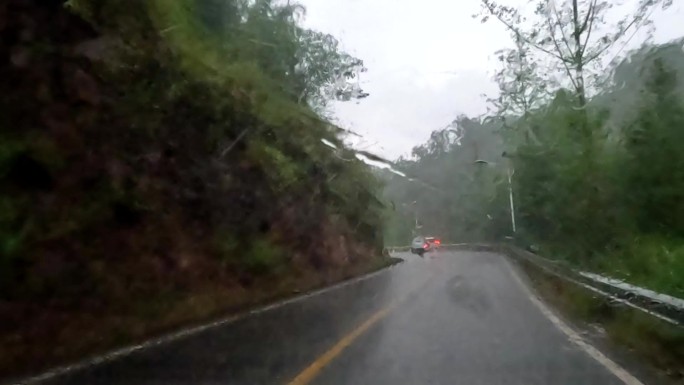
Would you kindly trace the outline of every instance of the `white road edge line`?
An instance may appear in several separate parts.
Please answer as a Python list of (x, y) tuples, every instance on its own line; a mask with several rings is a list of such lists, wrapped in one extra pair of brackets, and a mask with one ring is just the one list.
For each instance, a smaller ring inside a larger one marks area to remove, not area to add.
[(203, 331), (226, 325), (242, 319), (287, 305), (292, 303), (296, 303), (315, 296), (340, 289), (347, 286), (381, 275), (389, 271), (399, 264), (394, 264), (368, 274), (347, 280), (337, 284), (323, 288), (301, 295), (255, 309), (224, 318), (211, 323), (185, 329), (154, 339), (149, 340), (140, 344), (117, 349), (104, 354), (86, 359), (72, 364), (56, 367), (38, 375), (19, 380), (14, 380), (14, 385), (36, 385), (60, 376), (92, 367), (129, 355), (134, 352), (144, 350), (197, 334)]
[(562, 332), (567, 336), (569, 340), (598, 362), (626, 385), (644, 385), (643, 383), (620, 366), (584, 340), (580, 335), (571, 328), (552, 312), (542, 301), (538, 299), (521, 279), (516, 271), (505, 256), (501, 256), (507, 265), (511, 274), (514, 279), (523, 290), (530, 300), (541, 312), (544, 316), (548, 319)]

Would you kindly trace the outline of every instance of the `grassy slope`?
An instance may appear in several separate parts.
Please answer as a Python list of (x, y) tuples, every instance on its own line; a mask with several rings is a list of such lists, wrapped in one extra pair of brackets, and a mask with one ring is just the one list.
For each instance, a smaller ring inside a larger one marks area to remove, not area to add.
[[(363, 163), (338, 161), (320, 141), (321, 136), (335, 140), (334, 133), (307, 108), (287, 100), (276, 81), (263, 74), (254, 60), (224, 60), (194, 29), (180, 5), (188, 1), (71, 1), (91, 23), (66, 11), (58, 2), (11, 0), (10, 10), (20, 13), (0, 24), (2, 59), (0, 92), (9, 96), (0, 102), (0, 276), (0, 377), (69, 360), (277, 298), (330, 283), (386, 265), (388, 260), (379, 256), (374, 230), (379, 220), (378, 207), (371, 204), (374, 184)], [(246, 128), (251, 132), (224, 157), (217, 159), (216, 153)]]

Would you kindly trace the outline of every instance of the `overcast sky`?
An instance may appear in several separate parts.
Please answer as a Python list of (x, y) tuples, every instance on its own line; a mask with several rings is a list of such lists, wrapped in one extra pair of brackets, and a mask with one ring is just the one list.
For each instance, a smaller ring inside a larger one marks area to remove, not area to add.
[[(299, 0), (307, 9), (304, 23), (307, 27), (331, 34), (339, 39), (344, 50), (364, 60), (368, 72), (361, 75), (362, 88), (371, 95), (360, 102), (336, 103), (333, 109), (340, 125), (363, 135), (364, 140), (354, 142), (356, 146), (393, 158), (409, 153), (412, 147), (426, 141), (433, 130), (443, 127), (461, 113), (473, 116), (485, 113), (487, 105), (482, 94), (495, 95), (497, 87), (490, 79), (497, 65), (492, 59), (496, 50), (512, 45), (508, 34), (501, 25), (493, 21), (483, 24), (471, 17), (479, 8), (479, 0), (316, 0)], [(659, 42), (671, 40), (684, 35), (684, 0), (675, 0), (673, 6), (664, 13), (658, 10), (653, 15), (657, 28), (655, 40)], [(630, 45), (638, 46), (642, 40), (637, 36)], [(527, 0), (507, 0), (513, 3), (525, 3)]]

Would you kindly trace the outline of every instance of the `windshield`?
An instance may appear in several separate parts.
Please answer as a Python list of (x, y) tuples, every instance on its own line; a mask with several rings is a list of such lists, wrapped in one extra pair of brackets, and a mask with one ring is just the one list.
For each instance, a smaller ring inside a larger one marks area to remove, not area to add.
[(616, 384), (682, 383), (684, 371), (684, 1), (678, 0), (159, 0), (1, 0), (0, 15), (0, 383), (41, 384)]

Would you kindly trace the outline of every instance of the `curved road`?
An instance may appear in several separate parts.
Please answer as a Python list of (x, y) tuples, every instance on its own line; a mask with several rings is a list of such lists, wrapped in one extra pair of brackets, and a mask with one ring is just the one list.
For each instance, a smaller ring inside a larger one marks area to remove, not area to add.
[(145, 348), (111, 361), (55, 377), (41, 382), (49, 384), (303, 384), (488, 384), (532, 385), (537, 384), (624, 384), (640, 384), (627, 374), (620, 380), (614, 373), (621, 370), (600, 362), (558, 328), (531, 298), (503, 257), (489, 253), (439, 251), (424, 260), (407, 254), (400, 255), (406, 262), (367, 278), (258, 312), (235, 321), (168, 342)]

